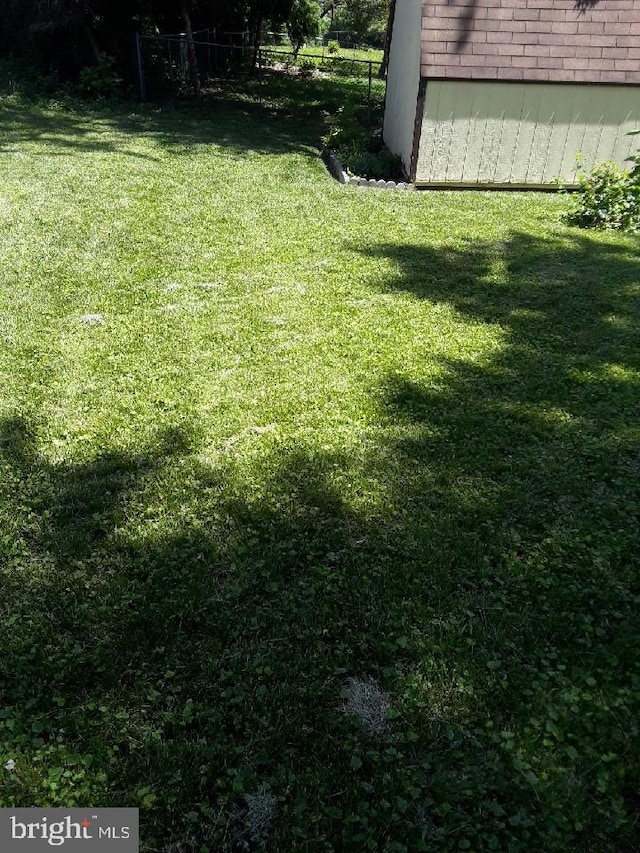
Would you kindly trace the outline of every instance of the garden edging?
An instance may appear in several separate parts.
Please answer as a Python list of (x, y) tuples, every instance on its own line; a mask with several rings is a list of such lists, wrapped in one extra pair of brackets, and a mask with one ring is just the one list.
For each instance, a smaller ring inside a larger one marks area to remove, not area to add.
[(407, 182), (386, 181), (382, 179), (371, 179), (350, 175), (346, 172), (338, 157), (337, 152), (331, 149), (325, 149), (322, 154), (325, 163), (330, 174), (341, 184), (381, 189), (406, 190), (415, 190), (414, 184)]

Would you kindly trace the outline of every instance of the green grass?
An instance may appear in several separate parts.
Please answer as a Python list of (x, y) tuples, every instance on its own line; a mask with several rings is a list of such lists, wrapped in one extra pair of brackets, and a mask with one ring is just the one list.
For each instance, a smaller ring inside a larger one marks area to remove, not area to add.
[(332, 82), (312, 81), (300, 110), (285, 94), (263, 100), (82, 114), (4, 99), (0, 107), (0, 563), (2, 578), (0, 660), (0, 805), (140, 806), (143, 851), (268, 849), (274, 851), (631, 851), (638, 847), (640, 670), (638, 661), (640, 410), (639, 241), (633, 237), (571, 230), (558, 223), (568, 203), (560, 196), (517, 193), (384, 193), (337, 185), (317, 157), (322, 118), (341, 96)]
[[(383, 50), (372, 48), (341, 48), (337, 54), (330, 54), (326, 45), (303, 45), (300, 51), (300, 57), (319, 57), (325, 60), (329, 61), (335, 58), (363, 60), (367, 61), (371, 61), (378, 64), (382, 62), (383, 56)], [(273, 45), (271, 46), (265, 46), (265, 50), (287, 53), (292, 53), (292, 45)]]

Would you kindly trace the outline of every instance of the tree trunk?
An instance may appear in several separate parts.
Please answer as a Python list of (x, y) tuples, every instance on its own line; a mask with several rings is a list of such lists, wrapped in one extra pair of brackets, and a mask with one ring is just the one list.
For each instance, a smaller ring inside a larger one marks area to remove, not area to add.
[(80, 20), (81, 26), (89, 44), (96, 63), (100, 63), (101, 53), (93, 32), (83, 11), (80, 11)]
[(263, 21), (263, 16), (259, 15), (257, 19), (254, 36), (253, 52), (251, 66), (251, 70), (254, 71), (256, 67), (258, 59), (258, 55), (260, 50), (260, 41), (261, 29)]
[(191, 23), (187, 0), (182, 0), (182, 16), (184, 21), (187, 40), (188, 59), (191, 79), (195, 95), (199, 96), (201, 92), (201, 85), (199, 73)]
[(387, 72), (392, 35), (395, 12), (396, 0), (391, 0), (389, 7), (383, 55), (383, 59), (378, 74), (379, 78), (381, 79), (385, 77)]

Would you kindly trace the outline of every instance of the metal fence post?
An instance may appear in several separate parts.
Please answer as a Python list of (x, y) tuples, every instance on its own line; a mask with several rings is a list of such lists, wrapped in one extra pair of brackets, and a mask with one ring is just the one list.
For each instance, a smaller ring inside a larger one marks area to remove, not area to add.
[(368, 77), (368, 94), (367, 98), (368, 108), (368, 120), (370, 126), (372, 122), (372, 70), (373, 62), (369, 60)]
[(140, 33), (136, 32), (136, 53), (137, 61), (138, 83), (139, 96), (141, 101), (145, 101), (146, 94), (143, 64)]

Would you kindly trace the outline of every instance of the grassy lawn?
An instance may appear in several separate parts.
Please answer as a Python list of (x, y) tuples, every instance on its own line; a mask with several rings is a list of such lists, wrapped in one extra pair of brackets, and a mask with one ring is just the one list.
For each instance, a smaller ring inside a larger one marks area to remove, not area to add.
[(517, 193), (387, 193), (340, 186), (329, 178), (318, 157), (321, 109), (333, 110), (341, 94), (323, 80), (309, 82), (304, 109), (281, 96), (234, 106), (217, 99), (196, 109), (148, 107), (94, 114), (27, 105), (5, 97), (0, 110), (0, 805), (140, 806), (143, 851), (526, 851), (633, 851), (640, 842), (639, 738), (640, 274), (637, 237), (579, 233), (558, 223), (567, 202), (560, 196)]
[[(300, 57), (318, 57), (326, 60), (330, 60), (334, 58), (351, 59), (370, 61), (377, 63), (381, 63), (383, 58), (383, 50), (371, 48), (370, 49), (354, 48), (340, 48), (337, 54), (330, 54), (326, 45), (304, 45), (300, 51)], [(265, 46), (265, 50), (290, 54), (292, 51), (292, 45), (274, 45), (270, 46)], [(377, 66), (373, 71), (377, 71)]]

